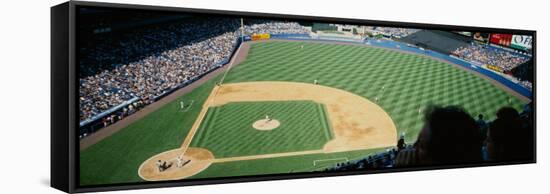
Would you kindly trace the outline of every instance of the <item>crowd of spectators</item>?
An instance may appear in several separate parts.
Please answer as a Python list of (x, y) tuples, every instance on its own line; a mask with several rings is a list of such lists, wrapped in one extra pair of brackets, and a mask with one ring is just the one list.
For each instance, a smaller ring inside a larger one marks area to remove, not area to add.
[(533, 86), (531, 82), (526, 80), (520, 80), (518, 83), (524, 87), (530, 90), (532, 90)]
[(477, 121), (461, 108), (453, 106), (443, 107), (433, 107), (426, 113), (423, 127), (416, 141), (412, 144), (406, 145), (402, 134), (396, 148), (389, 149), (385, 152), (374, 154), (358, 160), (339, 163), (332, 167), (323, 170), (328, 171), (337, 171), (390, 168), (397, 167), (452, 165), (462, 165), (498, 162), (519, 162), (532, 161), (534, 157), (533, 104), (528, 103), (521, 114), (516, 109), (509, 107), (502, 107), (497, 112), (495, 120), (489, 122), (484, 120), (482, 115), (478, 115)]
[(95, 47), (82, 49), (88, 49), (86, 58), (92, 60), (84, 60), (80, 65), (82, 73), (80, 79), (80, 119), (84, 120), (120, 104), (136, 96), (147, 103), (166, 92), (193, 78), (218, 67), (222, 62), (230, 57), (238, 37), (236, 31), (239, 26), (238, 20), (220, 20), (212, 20), (208, 24), (195, 22), (190, 23), (184, 22), (139, 31), (123, 35), (116, 43), (102, 42)]
[(520, 65), (513, 69), (512, 68), (512, 72), (511, 72), (514, 77), (518, 79), (519, 84), (520, 84), (526, 88), (532, 90), (532, 82), (534, 79), (533, 71), (534, 71), (532, 58), (530, 60)]
[[(168, 24), (160, 24), (156, 26), (147, 26), (142, 28), (129, 31), (110, 34), (101, 34), (82, 41), (79, 54), (80, 78), (94, 75), (103, 70), (110, 70), (122, 65), (127, 64), (131, 62), (140, 60), (148, 56), (158, 55), (165, 51), (174, 49), (210, 38), (231, 31), (236, 31), (239, 27), (239, 22), (235, 19), (220, 18), (210, 19), (207, 18), (188, 21), (184, 21)], [(209, 21), (208, 24), (205, 20)]]
[(248, 35), (269, 33), (270, 34), (307, 34), (311, 33), (311, 29), (303, 26), (296, 22), (275, 21), (267, 20), (248, 20), (246, 25), (244, 27), (244, 34)]
[[(451, 53), (461, 58), (469, 61), (473, 61), (478, 63), (492, 65), (500, 68), (504, 72), (509, 72), (530, 59), (530, 57), (501, 49), (491, 48), (489, 46), (476, 43), (471, 43), (469, 46), (461, 47)], [(532, 82), (525, 80), (518, 80), (518, 83), (528, 89), (532, 89)]]
[(371, 26), (373, 27), (368, 27), (373, 31), (375, 31), (383, 34), (389, 36), (401, 38), (405, 37), (416, 32), (420, 31), (420, 29), (406, 28), (387, 27), (381, 27)]
[(525, 56), (501, 49), (490, 48), (489, 46), (476, 43), (471, 43), (469, 46), (461, 47), (452, 52), (452, 54), (469, 61), (474, 61), (483, 64), (487, 64), (496, 66), (500, 68), (505, 71), (509, 71), (519, 65), (530, 59)]
[[(133, 98), (139, 98), (142, 106), (151, 103), (157, 98), (189, 81), (223, 65), (231, 56), (240, 35), (240, 19), (217, 18), (198, 21), (188, 21), (157, 26), (122, 34), (118, 37), (98, 37), (104, 39), (91, 41), (95, 44), (82, 47), (80, 51), (80, 121), (88, 119)], [(244, 27), (245, 33), (268, 33), (272, 34), (291, 33), (310, 33), (308, 29), (294, 22), (285, 22), (262, 20), (250, 20)]]
[(330, 172), (331, 171), (340, 171), (357, 170), (380, 169), (386, 168), (390, 168), (394, 166), (394, 162), (398, 152), (396, 148), (392, 149), (389, 149), (384, 152), (382, 152), (370, 155), (367, 157), (357, 160), (344, 162), (342, 163), (337, 163), (335, 166), (324, 169), (324, 171)]

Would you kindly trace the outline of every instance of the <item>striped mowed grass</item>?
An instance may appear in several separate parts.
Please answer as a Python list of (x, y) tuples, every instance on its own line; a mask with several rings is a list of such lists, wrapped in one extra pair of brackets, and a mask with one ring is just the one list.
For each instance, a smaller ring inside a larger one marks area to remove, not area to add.
[[(263, 101), (259, 102), (233, 102), (219, 106), (209, 108), (200, 126), (191, 143), (191, 147), (198, 147), (205, 148), (212, 152), (216, 158), (243, 156), (312, 150), (318, 150), (323, 148), (324, 144), (333, 138), (332, 132), (326, 117), (326, 113), (324, 105), (311, 101)], [(275, 119), (281, 123), (277, 128), (267, 131), (263, 131), (253, 128), (252, 124), (257, 121), (265, 118), (267, 114), (270, 118)]]
[[(396, 126), (399, 134), (406, 131), (406, 141), (414, 142), (423, 123), (421, 111), (429, 104), (463, 106), (471, 115), (484, 114), (488, 120), (494, 119), (497, 109), (503, 106), (511, 106), (519, 110), (525, 102), (494, 85), (488, 80), (458, 68), (453, 65), (422, 56), (366, 46), (305, 42), (282, 42), (253, 42), (247, 60), (229, 70), (224, 82), (233, 83), (252, 81), (285, 81), (311, 83), (316, 79), (323, 85), (345, 90), (364, 97), (378, 104), (389, 114)], [(220, 77), (219, 76), (177, 100), (193, 99), (196, 105), (187, 112), (179, 111), (179, 102), (175, 101), (151, 113), (141, 120), (130, 125), (115, 134), (80, 152), (80, 185), (90, 185), (135, 182), (143, 181), (137, 174), (137, 169), (141, 163), (150, 157), (161, 152), (179, 147), (199, 114), (200, 108)], [(317, 160), (347, 157), (351, 159), (365, 156), (377, 150), (357, 150), (357, 151), (284, 157), (254, 160), (238, 161), (212, 164), (209, 168), (193, 177), (198, 178), (283, 173), (302, 171), (312, 168), (312, 161)], [(250, 153), (231, 153), (236, 155)], [(304, 44), (304, 49), (299, 48)]]
[(391, 117), (396, 125), (399, 134), (406, 133), (406, 142), (414, 142), (423, 123), (423, 110), (432, 105), (454, 105), (462, 107), (473, 116), (484, 114), (486, 119), (491, 120), (496, 117), (496, 111), (503, 106), (510, 106), (520, 110), (523, 104), (527, 103), (496, 86), (486, 79), (450, 64), (424, 56), (380, 48), (358, 45), (348, 45), (329, 43), (307, 42), (269, 41), (271, 42), (252, 42), (248, 57), (244, 62), (232, 68), (225, 79), (225, 82), (232, 83), (252, 81), (283, 81), (311, 83), (317, 79), (321, 85), (342, 89), (354, 93), (380, 105)]

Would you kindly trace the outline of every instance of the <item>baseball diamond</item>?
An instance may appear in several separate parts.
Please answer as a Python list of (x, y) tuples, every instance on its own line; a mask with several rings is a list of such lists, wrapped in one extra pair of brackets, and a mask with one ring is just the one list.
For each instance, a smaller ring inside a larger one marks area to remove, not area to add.
[[(323, 105), (310, 101), (266, 101), (264, 102), (234, 102), (219, 106), (209, 108), (206, 116), (200, 126), (191, 146), (206, 148), (214, 153), (214, 157), (228, 157), (250, 155), (321, 149), (325, 143), (332, 139), (330, 129), (326, 122)], [(261, 118), (266, 114), (282, 123), (277, 129), (261, 133), (250, 124)]]
[[(200, 162), (217, 163), (309, 154), (337, 152), (393, 146), (395, 143), (396, 129), (388, 115), (375, 104), (361, 97), (342, 90), (314, 84), (287, 82), (245, 82), (226, 84), (214, 87), (190, 133), (186, 138), (181, 148), (149, 158), (139, 169), (140, 176), (146, 180), (169, 180), (186, 178), (205, 169), (199, 168), (183, 167), (178, 174), (161, 173), (151, 170), (154, 162), (176, 152), (186, 156), (189, 149), (193, 150), (197, 147), (207, 148), (208, 155), (216, 155), (203, 160), (194, 160)], [(273, 117), (282, 119), (286, 126), (269, 133), (258, 131), (250, 128), (249, 124), (257, 119), (265, 111), (272, 113)], [(325, 113), (324, 106), (328, 109)]]
[[(518, 109), (529, 100), (506, 90), (502, 86), (487, 78), (451, 64), (425, 56), (366, 45), (303, 41), (270, 40), (264, 41), (242, 42), (225, 71), (206, 77), (204, 82), (188, 93), (182, 94), (176, 93), (170, 101), (150, 110), (141, 118), (130, 123), (119, 131), (80, 151), (80, 183), (84, 185), (166, 180), (172, 180), (313, 171), (340, 162), (352, 160), (394, 146), (399, 135), (404, 133), (406, 142), (414, 142), (422, 125), (422, 109), (433, 104), (452, 104), (461, 105), (472, 114), (483, 114), (493, 120), (499, 107), (510, 106)], [(189, 164), (160, 173), (155, 168), (155, 162), (159, 159), (173, 163), (178, 156), (190, 160)], [(280, 125), (270, 130), (262, 131), (254, 128), (253, 123), (261, 119), (276, 120)], [(185, 111), (181, 111), (181, 100), (193, 101), (193, 106)]]

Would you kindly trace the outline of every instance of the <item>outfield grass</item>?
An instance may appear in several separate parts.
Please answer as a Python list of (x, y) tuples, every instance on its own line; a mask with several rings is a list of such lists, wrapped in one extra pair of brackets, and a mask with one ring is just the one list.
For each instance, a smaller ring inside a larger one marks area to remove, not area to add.
[[(326, 142), (332, 139), (330, 129), (326, 123), (323, 106), (312, 101), (267, 101), (265, 102), (234, 102), (226, 104), (222, 106), (209, 108), (206, 116), (200, 126), (191, 144), (192, 147), (199, 147), (206, 148), (212, 152), (216, 158), (290, 152), (322, 149)], [(261, 131), (253, 128), (252, 125), (256, 120), (264, 119), (266, 114), (271, 118), (278, 120), (281, 123), (279, 127), (268, 131)]]
[[(338, 45), (327, 43), (301, 42), (286, 42), (276, 41), (272, 42), (257, 42), (253, 43), (246, 61), (230, 70), (224, 82), (269, 81), (286, 81), (312, 83), (316, 79), (323, 85), (342, 89), (364, 97), (374, 102), (378, 96), (378, 104), (389, 114), (396, 125), (398, 133), (406, 132), (406, 141), (411, 142), (416, 139), (418, 132), (421, 128), (423, 115), (418, 113), (430, 105), (458, 105), (464, 107), (471, 115), (484, 114), (486, 119), (494, 119), (497, 110), (503, 106), (511, 106), (519, 110), (523, 103), (517, 98), (505, 92), (488, 81), (453, 65), (422, 56), (393, 51), (386, 49), (355, 45)], [(305, 45), (303, 49), (299, 49), (301, 45)]]
[[(408, 142), (414, 141), (422, 124), (422, 118), (418, 110), (430, 104), (451, 105), (460, 105), (473, 115), (481, 113), (488, 119), (493, 119), (497, 109), (503, 106), (512, 106), (519, 109), (522, 103), (516, 98), (496, 87), (488, 81), (456, 67), (426, 57), (377, 48), (361, 46), (295, 42), (259, 42), (253, 44), (247, 59), (243, 63), (236, 66), (229, 72), (225, 80), (227, 82), (264, 81), (287, 81), (311, 83), (317, 78), (322, 85), (343, 89), (372, 100), (379, 96), (379, 105), (389, 113), (396, 125), (398, 132), (407, 132), (406, 138)], [(204, 101), (214, 86), (214, 79), (181, 98), (187, 100), (191, 99), (195, 100), (194, 106), (187, 112), (179, 112), (178, 99), (115, 134), (82, 151), (80, 157), (80, 180), (82, 185), (134, 182), (142, 181), (137, 174), (140, 164), (153, 155), (169, 150), (180, 147), (184, 139), (196, 118)], [(216, 163), (192, 178), (281, 173), (312, 170), (312, 160), (336, 157), (361, 157), (373, 151), (372, 150), (327, 154), (318, 154), (246, 161)], [(304, 49), (300, 49), (300, 45), (305, 45)]]

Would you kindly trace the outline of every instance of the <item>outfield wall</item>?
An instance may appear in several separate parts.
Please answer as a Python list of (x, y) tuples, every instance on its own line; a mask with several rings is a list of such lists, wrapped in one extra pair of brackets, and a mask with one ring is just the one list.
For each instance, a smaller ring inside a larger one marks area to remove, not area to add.
[[(375, 40), (367, 39), (359, 41), (356, 39), (326, 39), (322, 36), (316, 36), (308, 34), (272, 34), (271, 39), (301, 40), (317, 41), (316, 40), (335, 42), (343, 42), (365, 44), (384, 48), (400, 50), (425, 55), (452, 63), (482, 74), (502, 84), (525, 97), (532, 99), (532, 91), (494, 72), (481, 67), (471, 62), (460, 59), (452, 56), (429, 50), (409, 45), (405, 43), (396, 42), (391, 40), (379, 39)], [(246, 41), (252, 40), (249, 36), (245, 36), (243, 40)]]

